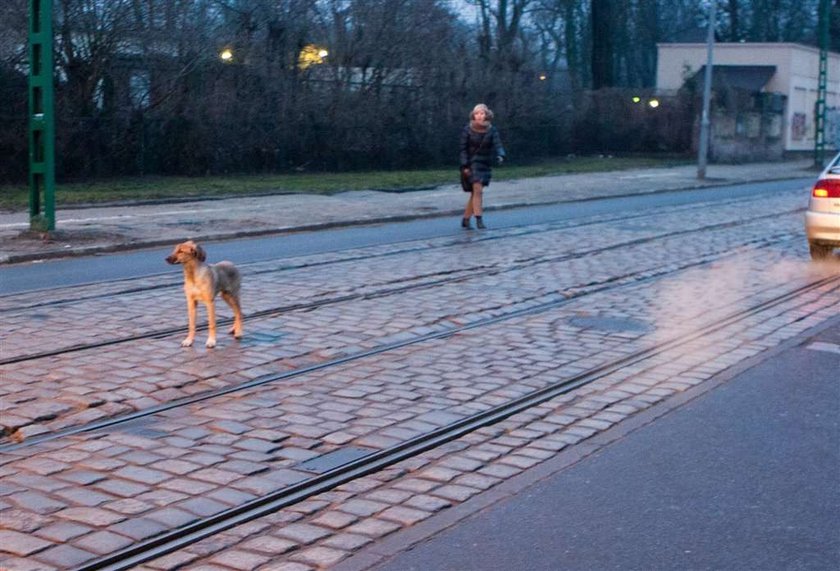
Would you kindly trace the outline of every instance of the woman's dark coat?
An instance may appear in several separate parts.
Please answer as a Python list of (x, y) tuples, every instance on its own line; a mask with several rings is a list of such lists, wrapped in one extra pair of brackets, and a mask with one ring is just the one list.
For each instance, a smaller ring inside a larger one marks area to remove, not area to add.
[(486, 132), (479, 132), (466, 125), (462, 131), (460, 141), (460, 164), (462, 169), (466, 167), (471, 169), (470, 183), (480, 182), (485, 186), (489, 185), (492, 174), (491, 169), (494, 160), (506, 155), (497, 129), (492, 124)]

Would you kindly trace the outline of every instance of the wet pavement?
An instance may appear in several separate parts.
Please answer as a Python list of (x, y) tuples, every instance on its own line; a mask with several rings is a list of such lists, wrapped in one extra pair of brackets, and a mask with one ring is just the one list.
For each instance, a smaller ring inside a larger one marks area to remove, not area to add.
[[(541, 469), (560, 452), (582, 459), (603, 447), (611, 429), (630, 426), (655, 406), (678, 406), (693, 389), (717, 386), (719, 376), (755, 363), (840, 314), (837, 263), (811, 264), (802, 235), (802, 191), (793, 188), (756, 201), (730, 200), (471, 233), (242, 265), (245, 335), (241, 343), (222, 335), (215, 350), (204, 349), (201, 328), (194, 348), (180, 348), (185, 317), (180, 273), (2, 296), (3, 332), (0, 397), (0, 567), (12, 570), (71, 569), (313, 477), (309, 463), (352, 448), (378, 452), (562, 381), (608, 367), (590, 382), (492, 425), (137, 567), (152, 569), (242, 569), (299, 571), (380, 564), (384, 538), (410, 547), (424, 522), (455, 521), (462, 506), (490, 506), (516, 476)], [(87, 424), (138, 415), (135, 420), (91, 427)], [(463, 199), (454, 188), (449, 191), (454, 209)], [(141, 241), (145, 226), (129, 231)], [(820, 338), (828, 351), (836, 338)]]

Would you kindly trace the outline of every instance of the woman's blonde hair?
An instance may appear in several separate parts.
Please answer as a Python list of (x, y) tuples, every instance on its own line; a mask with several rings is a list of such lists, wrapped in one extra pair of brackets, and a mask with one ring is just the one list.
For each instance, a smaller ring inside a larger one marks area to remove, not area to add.
[(476, 105), (470, 113), (470, 120), (475, 120), (475, 114), (478, 110), (482, 110), (485, 112), (486, 120), (491, 121), (494, 117), (494, 113), (490, 110), (488, 106), (482, 103)]

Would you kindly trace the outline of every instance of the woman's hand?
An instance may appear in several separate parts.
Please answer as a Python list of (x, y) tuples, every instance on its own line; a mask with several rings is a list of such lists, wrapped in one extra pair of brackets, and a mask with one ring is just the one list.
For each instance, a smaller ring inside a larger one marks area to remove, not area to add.
[(468, 177), (471, 176), (471, 169), (468, 167), (463, 167), (462, 170), (463, 174)]

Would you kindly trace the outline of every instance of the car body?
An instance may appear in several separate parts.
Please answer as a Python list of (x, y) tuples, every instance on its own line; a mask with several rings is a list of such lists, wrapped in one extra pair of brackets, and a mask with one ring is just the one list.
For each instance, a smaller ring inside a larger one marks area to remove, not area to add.
[(815, 260), (822, 260), (831, 256), (834, 249), (840, 247), (840, 153), (830, 162), (812, 188), (808, 208), (805, 215), (805, 228), (811, 257)]

